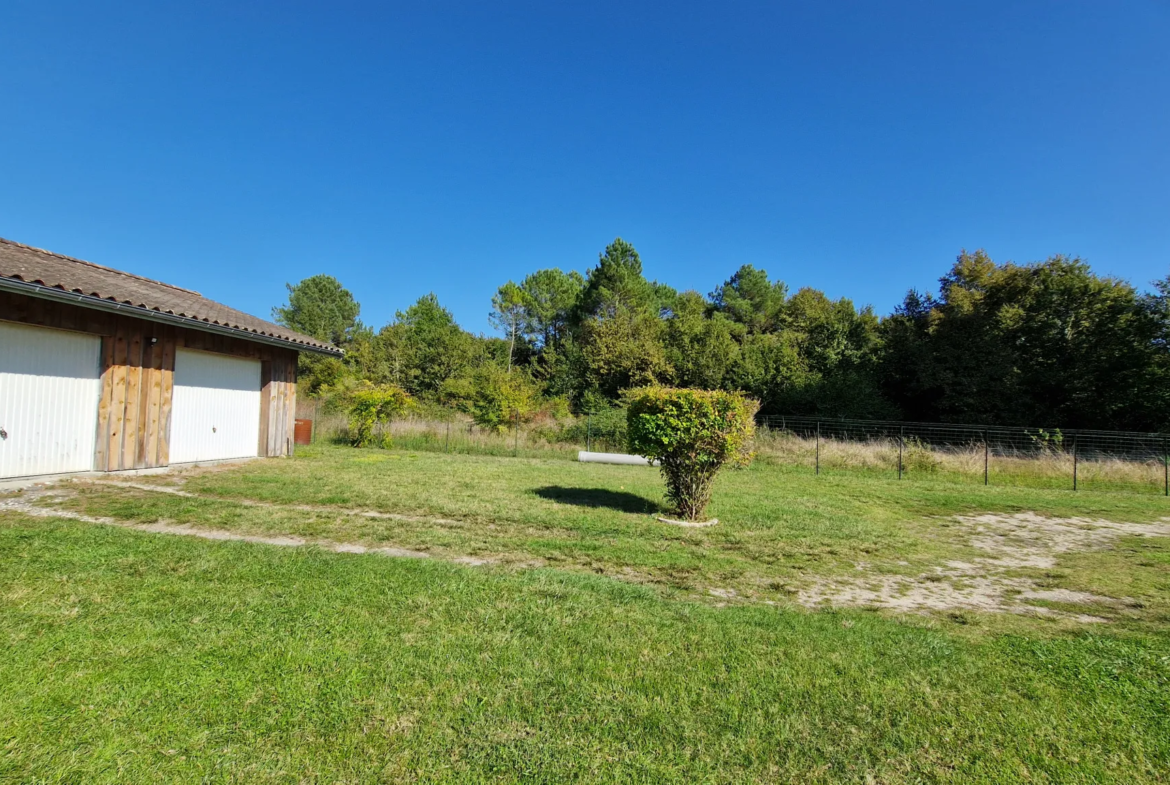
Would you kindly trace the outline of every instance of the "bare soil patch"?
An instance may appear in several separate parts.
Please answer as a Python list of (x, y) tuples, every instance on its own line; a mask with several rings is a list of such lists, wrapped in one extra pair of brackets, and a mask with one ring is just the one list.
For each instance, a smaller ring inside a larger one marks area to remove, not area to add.
[(1073, 605), (1119, 605), (1129, 600), (1073, 591), (1042, 589), (1033, 579), (1010, 574), (1022, 568), (1048, 569), (1055, 566), (1060, 553), (1108, 549), (1121, 536), (1170, 536), (1170, 523), (1136, 524), (1081, 518), (1047, 518), (1029, 512), (1013, 515), (987, 514), (952, 518), (969, 529), (969, 544), (988, 555), (968, 562), (952, 560), (916, 576), (871, 573), (869, 565), (858, 565), (858, 575), (818, 580), (798, 593), (798, 602), (809, 607), (876, 607), (901, 612), (951, 611), (964, 610), (1057, 616), (1087, 622), (1104, 621), (1089, 613), (1070, 613), (1034, 604), (1039, 601)]

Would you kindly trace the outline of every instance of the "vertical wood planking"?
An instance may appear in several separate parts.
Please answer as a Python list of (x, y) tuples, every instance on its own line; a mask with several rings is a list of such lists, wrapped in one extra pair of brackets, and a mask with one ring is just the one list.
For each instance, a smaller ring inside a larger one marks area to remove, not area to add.
[(109, 471), (109, 432), (111, 425), (111, 414), (114, 366), (114, 341), (112, 336), (103, 336), (102, 340), (101, 369), (101, 391), (99, 399), (98, 420), (95, 456), (95, 469), (99, 471)]
[(281, 454), (287, 456), (291, 454), (291, 448), (295, 427), (295, 389), (292, 382), (295, 367), (291, 360), (286, 359), (284, 364), (283, 385), (284, 394), (283, 407), (283, 441), (281, 447)]
[(128, 347), (127, 338), (120, 319), (115, 328), (115, 333), (112, 340), (114, 345), (111, 400), (109, 422), (107, 457), (107, 470), (116, 470), (122, 468), (120, 464), (122, 451), (123, 434), (125, 422)]
[(49, 315), (52, 326), (72, 331), (79, 331), (84, 325), (84, 317), (83, 312), (70, 309), (52, 309)]
[(271, 455), (280, 457), (283, 453), (282, 449), (283, 439), (284, 373), (285, 364), (282, 359), (275, 363), (274, 403), (273, 408), (274, 424)]
[(29, 303), (26, 311), (25, 320), (29, 323), (35, 325), (43, 325), (45, 316), (44, 300), (34, 300)]
[(173, 376), (177, 343), (176, 331), (170, 326), (163, 327), (161, 342), (163, 348), (161, 362), (159, 418), (159, 428), (157, 444), (157, 465), (164, 466), (169, 464), (172, 403), (173, 397)]
[(290, 358), (285, 361), (284, 388), (285, 397), (284, 404), (284, 441), (282, 447), (282, 456), (292, 456), (295, 428), (295, 395), (296, 391), (295, 384), (295, 360)]
[(26, 323), (30, 323), (29, 316), (29, 309), (32, 299), (25, 297), (20, 297), (9, 295), (7, 306), (5, 310), (6, 318), (19, 322)]
[(261, 406), (258, 443), (258, 455), (263, 457), (270, 455), (269, 435), (271, 430), (271, 399), (273, 362), (269, 360), (261, 360)]
[(157, 466), (157, 455), (161, 390), (161, 369), (163, 348), (156, 333), (144, 338), (143, 348), (142, 379), (140, 394), (138, 440), (135, 459), (135, 468), (151, 468)]
[(273, 380), (269, 386), (268, 419), (268, 450), (266, 454), (271, 458), (281, 454), (281, 380), (283, 376), (283, 365), (280, 358), (275, 358), (273, 362)]
[(125, 423), (123, 429), (122, 452), (119, 469), (133, 469), (136, 465), (136, 457), (139, 441), (141, 417), (141, 391), (143, 356), (143, 337), (141, 329), (133, 329), (135, 325), (127, 325), (127, 350)]
[(149, 401), (152, 378), (153, 346), (151, 342), (151, 330), (148, 326), (142, 338), (140, 365), (140, 380), (138, 392), (135, 402), (138, 424), (135, 434), (135, 442), (133, 456), (132, 467), (137, 469), (146, 467), (147, 457), (147, 436), (149, 428)]
[(285, 432), (284, 423), (285, 389), (285, 363), (283, 359), (276, 364), (276, 375), (275, 386), (276, 400), (274, 405), (275, 425), (272, 455), (281, 457), (284, 453), (283, 449)]

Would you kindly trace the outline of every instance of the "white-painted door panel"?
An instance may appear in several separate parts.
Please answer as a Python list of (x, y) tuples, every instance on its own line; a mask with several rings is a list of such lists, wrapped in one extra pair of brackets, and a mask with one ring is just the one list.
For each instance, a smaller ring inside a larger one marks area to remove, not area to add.
[(0, 477), (14, 477), (93, 470), (100, 386), (100, 337), (0, 321)]
[(179, 349), (176, 353), (170, 436), (170, 464), (256, 456), (258, 452), (260, 418), (261, 362), (211, 353)]

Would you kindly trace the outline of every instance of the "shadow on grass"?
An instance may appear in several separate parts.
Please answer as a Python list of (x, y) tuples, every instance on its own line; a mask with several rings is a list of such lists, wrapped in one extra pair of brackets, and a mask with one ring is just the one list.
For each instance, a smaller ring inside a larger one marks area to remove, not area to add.
[(559, 503), (592, 508), (608, 508), (623, 512), (638, 513), (658, 513), (663, 509), (659, 503), (633, 493), (597, 488), (571, 488), (559, 486), (546, 486), (535, 489), (534, 493), (539, 497)]

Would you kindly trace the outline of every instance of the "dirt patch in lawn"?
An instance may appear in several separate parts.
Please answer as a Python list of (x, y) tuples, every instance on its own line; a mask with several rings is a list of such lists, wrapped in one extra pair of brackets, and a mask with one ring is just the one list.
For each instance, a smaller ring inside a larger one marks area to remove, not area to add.
[(990, 514), (953, 517), (968, 530), (969, 545), (988, 555), (967, 561), (950, 561), (916, 576), (872, 573), (868, 565), (858, 565), (858, 575), (818, 580), (798, 592), (797, 600), (807, 607), (873, 607), (901, 612), (962, 611), (1004, 612), (1056, 616), (1087, 622), (1104, 621), (1100, 616), (1054, 609), (1034, 603), (1043, 602), (1091, 607), (1123, 605), (1131, 600), (1065, 590), (1044, 590), (1033, 579), (1012, 574), (1022, 568), (1047, 569), (1054, 567), (1061, 553), (1108, 549), (1121, 536), (1170, 536), (1170, 523), (1136, 524), (1081, 518), (1047, 518), (1030, 512), (1013, 515)]

